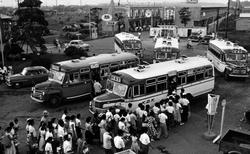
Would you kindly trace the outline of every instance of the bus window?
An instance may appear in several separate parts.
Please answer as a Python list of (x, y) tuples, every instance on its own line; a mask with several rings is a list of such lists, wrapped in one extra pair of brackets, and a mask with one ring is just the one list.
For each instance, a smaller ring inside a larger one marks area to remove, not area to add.
[(208, 78), (213, 76), (213, 71), (211, 66), (207, 66), (209, 67), (206, 67), (205, 74), (205, 78)]
[(134, 86), (133, 91), (134, 89), (134, 96), (136, 96), (140, 95), (139, 90), (139, 85), (135, 85), (137, 86)]
[(132, 98), (132, 93), (131, 86), (128, 91), (128, 98)]
[(88, 73), (81, 73), (80, 76), (80, 80), (83, 81), (91, 79), (90, 78), (90, 74)]
[(199, 81), (204, 79), (204, 68), (200, 68), (196, 69), (196, 76), (195, 74), (196, 81)]
[(180, 72), (179, 74), (178, 72), (177, 84), (180, 85), (186, 84), (186, 78), (187, 72)]
[(110, 72), (113, 72), (119, 70), (119, 65), (117, 64), (111, 64), (110, 68)]
[(157, 92), (159, 92), (167, 89), (165, 88), (167, 87), (166, 84), (166, 82), (162, 82), (164, 83), (158, 83), (157, 86)]
[(95, 80), (100, 81), (100, 69), (98, 68), (93, 68), (95, 69), (91, 69), (91, 76), (92, 80)]
[(151, 84), (156, 82), (156, 79), (148, 79), (146, 82), (146, 84)]
[(187, 77), (187, 83), (190, 83), (195, 82), (195, 74), (189, 74)]
[(144, 95), (145, 93), (145, 86), (144, 85), (140, 85), (140, 95)]
[(156, 91), (156, 85), (149, 85), (151, 86), (147, 86), (146, 89), (146, 94), (149, 94), (157, 92)]

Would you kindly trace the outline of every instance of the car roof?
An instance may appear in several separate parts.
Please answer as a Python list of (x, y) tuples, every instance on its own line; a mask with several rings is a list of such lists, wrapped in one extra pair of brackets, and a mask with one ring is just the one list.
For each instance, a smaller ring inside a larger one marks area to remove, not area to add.
[(29, 67), (25, 67), (24, 69), (28, 71), (29, 70), (39, 70), (40, 69), (47, 70), (45, 67), (41, 66), (33, 66)]

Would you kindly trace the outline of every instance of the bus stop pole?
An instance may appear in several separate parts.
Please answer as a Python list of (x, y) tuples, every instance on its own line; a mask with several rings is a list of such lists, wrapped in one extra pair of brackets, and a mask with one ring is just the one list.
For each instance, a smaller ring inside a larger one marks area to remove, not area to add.
[(226, 104), (226, 100), (224, 98), (222, 101), (222, 113), (221, 122), (219, 135), (213, 140), (213, 143), (215, 143), (221, 138), (223, 129), (224, 122), (225, 108)]

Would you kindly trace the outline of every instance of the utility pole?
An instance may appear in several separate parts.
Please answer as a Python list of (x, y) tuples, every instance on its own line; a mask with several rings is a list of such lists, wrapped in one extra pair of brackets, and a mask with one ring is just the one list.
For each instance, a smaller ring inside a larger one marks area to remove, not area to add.
[(219, 29), (219, 8), (217, 8), (217, 12), (216, 23), (216, 33), (218, 33)]
[(0, 47), (2, 58), (2, 66), (4, 67), (5, 66), (4, 61), (4, 52), (3, 49), (4, 51), (2, 38), (3, 37), (2, 32), (2, 20), (0, 16)]
[(228, 37), (228, 30), (229, 16), (230, 2), (230, 0), (228, 0), (227, 13), (226, 27), (226, 31), (225, 36), (226, 40)]
[(91, 41), (91, 6), (89, 9), (89, 35)]

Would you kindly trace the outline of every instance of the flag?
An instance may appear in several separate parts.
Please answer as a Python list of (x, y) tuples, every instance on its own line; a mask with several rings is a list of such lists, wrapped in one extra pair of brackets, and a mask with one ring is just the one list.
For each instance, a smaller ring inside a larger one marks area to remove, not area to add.
[(220, 96), (221, 95), (209, 94), (208, 95), (208, 102), (206, 106), (206, 108), (208, 112), (209, 115), (215, 115), (216, 113), (217, 108)]

